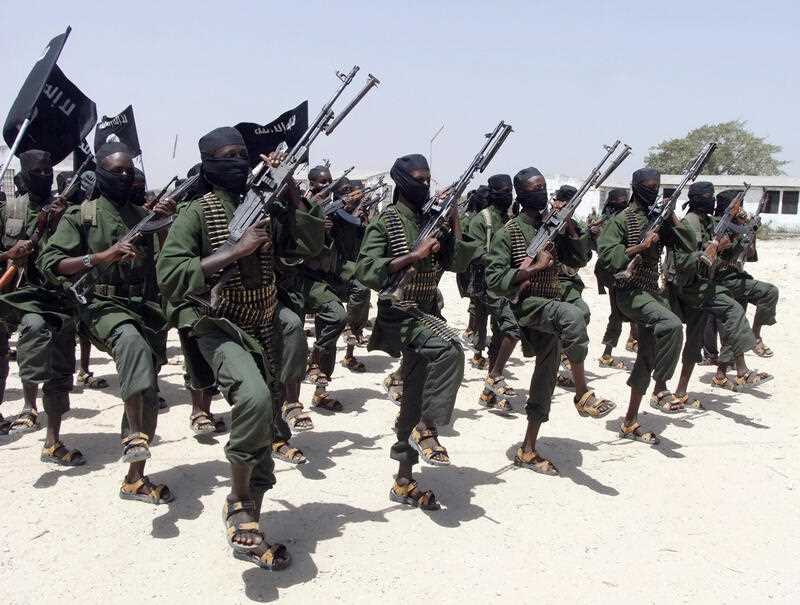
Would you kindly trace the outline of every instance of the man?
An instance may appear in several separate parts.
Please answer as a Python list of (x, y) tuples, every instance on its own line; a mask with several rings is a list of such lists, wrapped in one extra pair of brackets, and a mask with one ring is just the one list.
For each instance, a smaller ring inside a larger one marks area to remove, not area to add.
[[(270, 570), (288, 567), (290, 556), (283, 544), (268, 544), (258, 525), (264, 493), (275, 484), (272, 459), (273, 427), (281, 387), (277, 382), (279, 359), (274, 349), (277, 297), (274, 263), (276, 256), (318, 252), (322, 236), (322, 221), (304, 212), (306, 206), (291, 180), (284, 199), (277, 201), (266, 218), (248, 228), (236, 245), (223, 246), (229, 235), (228, 227), (246, 191), (250, 162), (243, 138), (235, 128), (222, 127), (205, 134), (199, 141), (203, 177), (212, 189), (200, 199), (184, 207), (169, 232), (158, 261), (158, 274), (163, 292), (175, 308), (174, 321), (184, 329), (198, 356), (192, 360), (210, 370), (221, 393), (232, 406), (230, 438), (224, 450), (231, 466), (231, 490), (222, 511), (228, 540), (234, 556)], [(233, 270), (233, 277), (218, 289), (215, 307), (200, 302), (225, 270)], [(282, 157), (276, 153), (263, 159), (271, 166), (278, 166)]]
[[(479, 258), (475, 259), (465, 271), (456, 275), (462, 297), (468, 297), (470, 302), (468, 309), (469, 318), (467, 329), (462, 336), (469, 342), (474, 350), (473, 356), (469, 361), (471, 366), (480, 370), (486, 369), (489, 362), (483, 355), (483, 351), (487, 348), (488, 343), (487, 324), (489, 317), (489, 310), (485, 303), (486, 288), (485, 283), (484, 267)], [(489, 206), (489, 187), (481, 184), (468, 199), (467, 209), (459, 224), (463, 233), (468, 234), (471, 221)]]
[(499, 232), (509, 219), (509, 210), (513, 197), (513, 185), (511, 177), (505, 173), (491, 176), (488, 180), (488, 206), (473, 216), (469, 223), (467, 234), (479, 246), (479, 253), (473, 260), (473, 280), (483, 282), (484, 297), (477, 302), (488, 309), (491, 317), (492, 337), (489, 346), (489, 369), (484, 388), (480, 396), (479, 403), (494, 411), (502, 414), (513, 411), (508, 398), (516, 394), (507, 384), (504, 375), (505, 365), (521, 337), (520, 330), (508, 299), (496, 296), (486, 290), (485, 268), (492, 245), (493, 237)]
[[(70, 408), (69, 393), (72, 389), (75, 366), (75, 320), (71, 312), (72, 306), (61, 289), (51, 286), (36, 265), (36, 260), (66, 208), (66, 200), (52, 197), (53, 170), (50, 154), (39, 150), (30, 150), (20, 154), (21, 178), (27, 194), (14, 199), (0, 210), (0, 224), (3, 230), (3, 245), (6, 250), (0, 257), (13, 263), (22, 279), (21, 285), (0, 297), (0, 310), (7, 326), (18, 325), (17, 359), (23, 388), (24, 406), (22, 412), (9, 427), (9, 434), (19, 434), (39, 429), (37, 403), (38, 385), (43, 383), (43, 406), (47, 416), (47, 433), (40, 457), (42, 461), (67, 466), (83, 465), (85, 459), (79, 450), (70, 449), (59, 440), (62, 415)], [(49, 203), (51, 211), (40, 239), (35, 244), (31, 239), (36, 231), (39, 215)], [(4, 384), (8, 371), (8, 357), (4, 355), (0, 376)], [(3, 333), (3, 353), (8, 351), (8, 330)]]
[(536, 450), (536, 442), (541, 424), (548, 421), (562, 345), (571, 363), (576, 380), (575, 406), (580, 415), (599, 418), (608, 414), (615, 406), (612, 402), (595, 396), (586, 386), (583, 365), (588, 349), (588, 340), (584, 314), (576, 305), (562, 301), (563, 293), (558, 277), (561, 262), (579, 267), (586, 257), (586, 242), (570, 219), (566, 224), (565, 234), (556, 236), (552, 246), (543, 250), (529, 266), (525, 266), (527, 248), (541, 226), (548, 199), (545, 179), (538, 169), (530, 167), (517, 172), (513, 182), (520, 213), (499, 230), (493, 240), (486, 272), (487, 285), (491, 294), (512, 299), (511, 308), (518, 322), (525, 347), (523, 351), (537, 358), (530, 385), (526, 410), (528, 422), (522, 445), (517, 449), (514, 459), (516, 465), (543, 474), (558, 475), (556, 467)]
[[(652, 375), (655, 382), (654, 401), (660, 407), (668, 406), (676, 412), (683, 406), (667, 388), (667, 382), (672, 376), (676, 368), (683, 340), (681, 320), (670, 310), (668, 301), (659, 291), (659, 263), (664, 246), (690, 253), (696, 248), (692, 232), (680, 223), (674, 213), (658, 232), (651, 233), (641, 244), (639, 239), (649, 225), (649, 211), (659, 198), (660, 174), (656, 169), (643, 168), (632, 173), (632, 198), (626, 209), (610, 219), (598, 238), (598, 261), (601, 270), (613, 276), (624, 270), (633, 258), (640, 254), (642, 260), (633, 272), (632, 279), (617, 279), (616, 301), (621, 312), (629, 321), (637, 323), (639, 340), (636, 360), (627, 383), (631, 388), (628, 410), (620, 426), (620, 437), (650, 444), (657, 444), (659, 440), (654, 432), (642, 430), (637, 418), (640, 403), (647, 390)], [(677, 266), (679, 272), (683, 267)]]
[(390, 493), (390, 500), (409, 506), (430, 510), (438, 509), (439, 505), (433, 492), (419, 489), (411, 474), (420, 456), (429, 464), (441, 466), (451, 464), (448, 452), (439, 441), (437, 428), (450, 422), (457, 392), (463, 376), (464, 355), (455, 335), (438, 313), (436, 292), (443, 270), (457, 271), (465, 269), (477, 248), (462, 241), (456, 207), (450, 217), (450, 232), (440, 240), (431, 236), (415, 250), (411, 249), (425, 223), (422, 210), (429, 198), (430, 172), (426, 159), (418, 153), (397, 158), (389, 174), (395, 183), (393, 203), (369, 224), (361, 248), (355, 277), (370, 288), (380, 291), (389, 284), (394, 274), (413, 267), (414, 272), (405, 274), (407, 279), (394, 297), (379, 300), (378, 315), (373, 328), (368, 349), (380, 349), (395, 357), (402, 355), (403, 388), (400, 413), (395, 426), (397, 440), (391, 449), (391, 458), (399, 463), (398, 473)]
[[(157, 369), (165, 361), (164, 332), (167, 327), (160, 303), (155, 277), (155, 235), (149, 235), (127, 241), (123, 237), (144, 217), (145, 210), (131, 202), (134, 173), (130, 150), (122, 143), (105, 143), (96, 153), (96, 186), (100, 197), (69, 208), (42, 252), (37, 264), (55, 284), (89, 270), (99, 271), (98, 281), (89, 294), (89, 303), (79, 307), (79, 319), (83, 322), (94, 345), (114, 358), (120, 382), (120, 395), (123, 400), (122, 445), (123, 461), (130, 464), (119, 493), (121, 498), (159, 504), (170, 503), (174, 499), (167, 485), (154, 485), (144, 473), (145, 461), (151, 457), (150, 446), (155, 434), (158, 414)], [(154, 209), (160, 216), (174, 213), (174, 205), (163, 201)]]
[[(719, 284), (701, 260), (701, 255), (713, 239), (716, 222), (713, 213), (715, 204), (713, 183), (697, 180), (688, 188), (688, 212), (682, 220), (683, 225), (692, 230), (698, 248), (691, 252), (676, 250), (674, 254), (674, 265), (684, 267), (680, 272), (674, 271), (668, 262), (668, 283), (675, 306), (686, 323), (686, 337), (682, 357), (682, 367), (675, 395), (684, 406), (688, 403), (687, 389), (695, 364), (702, 360), (701, 349), (704, 324), (708, 315), (713, 316), (721, 330), (722, 340), (730, 356), (734, 360), (741, 376), (745, 373), (744, 353), (756, 344), (743, 309), (733, 298), (725, 287)], [(731, 245), (731, 237), (726, 233), (718, 243), (719, 252), (724, 253)], [(672, 412), (672, 408), (655, 406), (666, 412)], [(751, 376), (752, 381), (758, 380), (756, 376)], [(693, 405), (700, 406), (699, 400)]]
[[(602, 342), (604, 350), (599, 362), (600, 367), (614, 367), (618, 369), (624, 369), (624, 362), (615, 360), (612, 354), (613, 350), (617, 345), (622, 332), (622, 324), (625, 320), (618, 307), (616, 299), (615, 281), (613, 276), (602, 270), (599, 263), (595, 263), (595, 272), (599, 293), (604, 295), (608, 290), (610, 312)], [(628, 189), (616, 188), (608, 192), (600, 217), (589, 225), (593, 248), (597, 250), (597, 241), (602, 231), (611, 219), (626, 208), (629, 202)], [(626, 348), (632, 352), (636, 338), (635, 323), (630, 323), (629, 334)]]

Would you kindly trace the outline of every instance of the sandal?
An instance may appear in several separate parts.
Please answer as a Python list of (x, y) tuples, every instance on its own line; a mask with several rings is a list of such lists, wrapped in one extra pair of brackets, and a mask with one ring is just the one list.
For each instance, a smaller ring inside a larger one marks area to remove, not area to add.
[(574, 404), (580, 416), (584, 417), (589, 416), (593, 418), (602, 418), (608, 414), (617, 407), (615, 403), (605, 398), (598, 399), (595, 395), (594, 391), (589, 390), (579, 399), (574, 400)]
[(523, 468), (534, 471), (534, 472), (551, 476), (555, 476), (559, 475), (557, 468), (548, 460), (540, 456), (536, 451), (526, 452), (525, 453), (521, 447), (517, 449), (514, 459), (514, 465)]
[(403, 381), (394, 373), (389, 373), (383, 381), (383, 385), (387, 393), (389, 400), (398, 405), (400, 405), (403, 391)]
[(325, 390), (318, 387), (312, 398), (311, 406), (317, 408), (330, 412), (341, 412), (343, 409), (343, 405), (337, 400), (329, 396)]
[(476, 354), (471, 358), (469, 362), (472, 367), (479, 370), (485, 370), (488, 364), (488, 360), (480, 354)]
[(75, 448), (71, 450), (65, 447), (61, 441), (57, 440), (50, 446), (43, 447), (40, 457), (40, 461), (54, 463), (63, 466), (78, 466), (83, 465), (86, 461), (81, 452)]
[(263, 542), (254, 549), (250, 549), (239, 547), (234, 547), (233, 552), (234, 558), (252, 563), (263, 569), (270, 571), (279, 571), (288, 568), (291, 562), (291, 557), (285, 545), (279, 543), (271, 544)]
[(0, 435), (7, 435), (12, 425), (11, 421), (5, 418), (0, 413)]
[(130, 464), (130, 463), (143, 461), (149, 459), (151, 456), (149, 449), (149, 439), (148, 435), (141, 433), (133, 433), (124, 438), (121, 443), (123, 447), (123, 462)]
[(196, 435), (204, 435), (218, 432), (213, 418), (206, 411), (201, 411), (190, 416), (190, 425), (192, 432)]
[(700, 399), (694, 398), (690, 401), (688, 393), (683, 395), (676, 395), (679, 401), (686, 407), (690, 407), (694, 409), (706, 409), (703, 405)]
[(306, 383), (313, 384), (318, 384), (318, 383), (323, 375), (319, 366), (315, 364), (311, 364), (307, 369), (306, 374), (304, 379)]
[(516, 395), (516, 393), (512, 388), (508, 386), (503, 376), (495, 377), (488, 375), (485, 380), (485, 388), (498, 395), (503, 396), (512, 397)]
[(628, 439), (642, 443), (654, 445), (659, 443), (659, 439), (654, 432), (641, 432), (641, 425), (637, 422), (628, 426), (623, 419), (620, 425), (619, 438)]
[(216, 418), (213, 414), (209, 412), (208, 415), (211, 420), (214, 424), (216, 434), (217, 433), (222, 433), (226, 431), (226, 425), (224, 420)]
[(621, 360), (616, 360), (610, 355), (602, 355), (598, 362), (600, 367), (604, 367), (618, 369), (625, 369), (625, 363)]
[(313, 422), (309, 414), (305, 412), (303, 404), (299, 402), (285, 402), (282, 408), (281, 414), (282, 418), (289, 426), (293, 431), (300, 432), (314, 429)]
[(637, 352), (638, 350), (638, 340), (634, 339), (629, 339), (626, 343), (625, 348), (627, 351), (632, 352)]
[(296, 465), (305, 464), (307, 459), (301, 450), (291, 447), (287, 441), (277, 441), (272, 444), (273, 456), (287, 463)]
[(401, 485), (396, 482), (390, 490), (389, 497), (391, 501), (404, 505), (425, 510), (440, 510), (441, 507), (437, 501), (434, 493), (430, 490), (422, 491), (418, 490), (416, 481), (411, 480), (408, 484)]
[(85, 388), (94, 389), (103, 389), (109, 386), (107, 381), (103, 378), (98, 378), (94, 377), (93, 372), (81, 370), (78, 371), (77, 378), (77, 383)]
[(557, 376), (557, 385), (563, 388), (567, 389), (574, 388), (575, 384), (572, 376), (570, 372), (560, 372)]
[(761, 338), (757, 339), (755, 347), (752, 349), (754, 353), (760, 357), (767, 358), (773, 357), (774, 353), (770, 348), (766, 346)]
[(765, 372), (760, 372), (757, 370), (748, 370), (745, 374), (737, 377), (735, 383), (738, 387), (753, 386), (757, 386), (773, 379), (773, 376)]
[(34, 409), (28, 409), (22, 411), (13, 421), (8, 432), (11, 435), (17, 435), (36, 431), (42, 427), (37, 422), (38, 411)]
[(366, 337), (362, 334), (358, 334), (355, 336), (356, 340), (356, 346), (360, 347), (361, 348), (367, 347), (369, 342), (369, 338)]
[(167, 486), (163, 484), (154, 485), (147, 476), (143, 476), (133, 483), (129, 483), (126, 479), (124, 480), (119, 493), (121, 499), (140, 501), (157, 505), (162, 504), (166, 504), (173, 501), (174, 497)]
[(364, 363), (358, 360), (353, 356), (345, 356), (340, 363), (341, 366), (353, 372), (358, 373), (362, 373), (366, 371)]
[[(226, 536), (228, 543), (234, 550), (251, 551), (263, 545), (264, 539), (264, 534), (260, 531), (257, 516), (259, 514), (255, 507), (255, 503), (252, 499), (232, 502), (226, 498), (222, 513), (223, 522), (226, 529)], [(243, 534), (249, 534), (258, 539), (256, 544), (246, 545), (235, 542), (236, 537), (241, 538)], [(236, 522), (231, 520), (232, 516), (246, 512), (252, 520), (243, 522)]]
[(680, 412), (684, 410), (684, 402), (668, 390), (665, 390), (651, 395), (650, 402), (651, 407), (667, 414), (676, 413)]
[[(426, 463), (436, 466), (446, 466), (450, 465), (450, 460), (446, 449), (438, 441), (438, 433), (436, 429), (425, 429), (421, 431), (415, 427), (408, 439), (408, 441), (412, 448), (417, 451)], [(426, 440), (431, 440), (436, 444), (432, 447), (424, 447), (420, 444)]]

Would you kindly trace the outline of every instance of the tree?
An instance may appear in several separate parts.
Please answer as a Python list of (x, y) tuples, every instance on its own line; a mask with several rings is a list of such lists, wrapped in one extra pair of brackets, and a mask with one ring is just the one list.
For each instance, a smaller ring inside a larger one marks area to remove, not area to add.
[(645, 164), (665, 174), (682, 174), (705, 143), (716, 141), (719, 145), (703, 170), (704, 174), (715, 175), (728, 174), (771, 175), (784, 174), (782, 167), (789, 162), (778, 160), (775, 156), (783, 150), (781, 146), (768, 143), (764, 137), (758, 137), (746, 128), (746, 122), (741, 119), (717, 124), (704, 125), (689, 132), (685, 137), (667, 140), (652, 148), (645, 159)]

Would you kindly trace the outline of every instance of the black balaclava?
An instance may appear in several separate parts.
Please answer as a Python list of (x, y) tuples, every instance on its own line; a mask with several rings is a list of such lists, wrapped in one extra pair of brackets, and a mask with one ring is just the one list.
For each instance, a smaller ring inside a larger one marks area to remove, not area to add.
[(227, 145), (238, 145), (245, 146), (244, 139), (239, 131), (231, 127), (220, 127), (206, 134), (199, 141), (203, 176), (211, 185), (235, 194), (243, 194), (247, 187), (250, 165), (248, 157), (219, 158), (212, 156), (216, 151)]
[(134, 168), (134, 177), (129, 199), (130, 203), (139, 206), (145, 205), (146, 197), (146, 181), (145, 174), (139, 168)]
[(489, 187), (485, 185), (481, 185), (474, 191), (469, 199), (468, 206), (468, 210), (474, 213), (480, 212), (488, 206), (488, 197)]
[(488, 182), (488, 199), (489, 203), (495, 206), (505, 214), (508, 210), (513, 200), (513, 184), (510, 175), (504, 174), (499, 174), (489, 177)]
[(110, 142), (102, 145), (96, 152), (96, 167), (95, 171), (96, 179), (96, 185), (102, 195), (117, 205), (122, 205), (129, 201), (134, 178), (134, 173), (123, 175), (115, 174), (103, 168), (102, 163), (105, 158), (116, 153), (123, 153), (129, 156), (131, 155), (129, 148), (124, 144), (120, 142)]
[(622, 188), (614, 188), (609, 191), (607, 195), (605, 204), (603, 208), (603, 214), (610, 213), (616, 213), (624, 209), (628, 205), (629, 199), (627, 190)]
[(698, 211), (706, 214), (710, 214), (714, 212), (715, 203), (714, 192), (714, 187), (712, 183), (704, 181), (698, 181), (691, 184), (688, 191), (688, 200), (683, 206), (684, 210), (687, 206), (693, 211)]
[(516, 201), (525, 209), (543, 210), (547, 207), (548, 197), (546, 184), (542, 190), (532, 191), (524, 191), (522, 188), (525, 183), (531, 179), (538, 176), (543, 176), (539, 170), (533, 167), (529, 167), (522, 170), (517, 173), (514, 178), (514, 187), (516, 194)]
[(322, 190), (327, 184), (319, 184), (323, 179), (327, 179), (327, 183), (332, 182), (332, 177), (329, 168), (323, 165), (319, 165), (310, 169), (308, 173), (309, 186), (312, 193), (316, 193)]
[(714, 210), (715, 216), (722, 216), (725, 212), (725, 211), (732, 201), (740, 192), (739, 190), (725, 190), (716, 195), (716, 206)]
[[(33, 149), (24, 152), (19, 155), (21, 169), (20, 174), (26, 189), (32, 196), (40, 200), (46, 200), (50, 197), (53, 183), (53, 174), (51, 157), (49, 152)], [(33, 174), (34, 170), (38, 172), (42, 172), (45, 174)]]
[(570, 201), (577, 192), (577, 188), (569, 185), (563, 185), (555, 192), (554, 199), (557, 201), (562, 201), (566, 202)]
[(411, 154), (400, 157), (396, 160), (390, 171), (390, 175), (396, 185), (393, 193), (395, 202), (401, 194), (410, 204), (420, 209), (427, 202), (430, 192), (430, 185), (422, 183), (411, 177), (411, 172), (419, 169), (429, 170), (428, 162), (424, 156), (417, 154)]
[(650, 180), (657, 179), (660, 186), (660, 174), (657, 170), (650, 168), (641, 168), (633, 173), (632, 178), (632, 199), (644, 208), (648, 209), (657, 201), (658, 197), (659, 188), (651, 189), (643, 186), (643, 182)]

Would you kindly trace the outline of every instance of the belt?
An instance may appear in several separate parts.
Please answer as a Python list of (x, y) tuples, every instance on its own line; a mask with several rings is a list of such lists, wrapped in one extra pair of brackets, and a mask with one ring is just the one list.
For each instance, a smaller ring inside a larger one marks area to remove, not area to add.
[(105, 296), (128, 297), (142, 297), (144, 293), (144, 284), (121, 285), (97, 284), (93, 288), (93, 292), (98, 295)]

